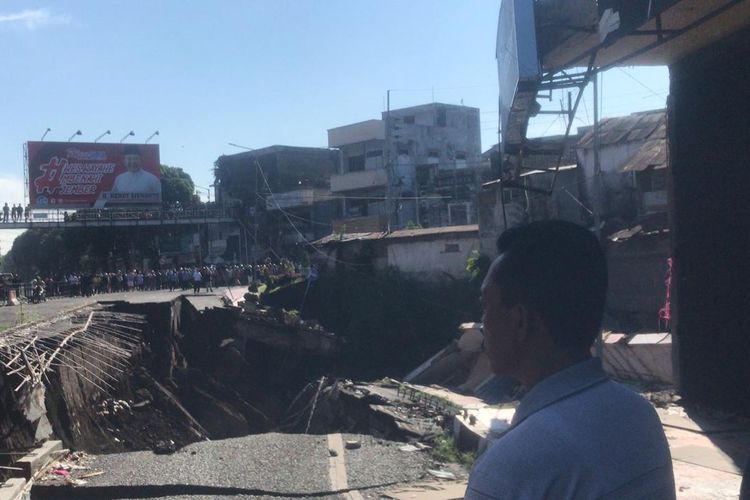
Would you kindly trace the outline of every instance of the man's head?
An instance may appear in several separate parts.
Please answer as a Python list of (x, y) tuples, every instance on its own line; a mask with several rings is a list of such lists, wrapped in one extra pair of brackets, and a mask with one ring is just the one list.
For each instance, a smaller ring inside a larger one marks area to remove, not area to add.
[(484, 318), (485, 346), (494, 371), (518, 377), (544, 358), (575, 359), (586, 355), (599, 330), (604, 308), (607, 282), (606, 261), (600, 245), (594, 235), (583, 227), (563, 221), (542, 221), (505, 231), (498, 240), (499, 257), (492, 264), (482, 286), (482, 300), (485, 313)]
[(124, 163), (128, 171), (135, 172), (141, 169), (141, 156), (140, 149), (135, 145), (126, 145), (124, 151)]

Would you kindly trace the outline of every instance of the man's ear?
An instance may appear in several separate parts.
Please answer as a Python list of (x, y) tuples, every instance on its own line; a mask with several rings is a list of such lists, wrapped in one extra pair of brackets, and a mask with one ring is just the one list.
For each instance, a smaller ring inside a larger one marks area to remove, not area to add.
[(515, 341), (523, 342), (529, 338), (531, 331), (531, 325), (530, 321), (532, 321), (530, 310), (522, 303), (516, 303), (510, 307), (509, 315), (510, 317), (510, 324), (514, 327), (515, 337)]

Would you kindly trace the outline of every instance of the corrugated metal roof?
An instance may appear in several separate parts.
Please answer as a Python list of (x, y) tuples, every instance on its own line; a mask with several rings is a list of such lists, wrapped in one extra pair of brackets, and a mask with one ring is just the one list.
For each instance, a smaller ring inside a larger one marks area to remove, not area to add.
[[(666, 120), (666, 114), (664, 110), (656, 110), (652, 111), (641, 112), (621, 117), (605, 118), (600, 121), (599, 132), (599, 146), (604, 146), (630, 142), (644, 141), (654, 135), (660, 127)], [(593, 148), (594, 142), (593, 126), (579, 129), (584, 133), (577, 146), (579, 148), (588, 149)]]
[(655, 169), (662, 169), (667, 167), (667, 154), (666, 123), (662, 123), (644, 144), (638, 152), (621, 168), (621, 172), (638, 171), (642, 171), (651, 167)]
[(384, 237), (386, 233), (382, 232), (367, 232), (363, 233), (333, 233), (318, 240), (312, 243), (314, 245), (323, 245), (335, 243), (343, 243), (355, 241), (371, 240), (380, 239)]
[[(520, 174), (520, 177), (524, 177), (541, 174), (553, 174), (554, 166), (546, 170), (533, 170), (524, 172)], [(572, 170), (579, 166), (576, 164), (572, 164), (570, 165), (561, 165), (558, 170), (561, 172)]]
[(449, 234), (478, 232), (479, 228), (477, 224), (469, 225), (450, 226), (430, 228), (414, 229), (407, 229), (394, 231), (386, 236), (387, 239), (408, 238)]
[(438, 235), (457, 234), (478, 233), (480, 229), (476, 223), (472, 225), (448, 226), (443, 227), (412, 229), (407, 229), (394, 231), (389, 234), (385, 232), (355, 233), (351, 233), (331, 234), (314, 242), (313, 245), (320, 246), (331, 244), (338, 244), (359, 241), (385, 239), (400, 239), (435, 236)]

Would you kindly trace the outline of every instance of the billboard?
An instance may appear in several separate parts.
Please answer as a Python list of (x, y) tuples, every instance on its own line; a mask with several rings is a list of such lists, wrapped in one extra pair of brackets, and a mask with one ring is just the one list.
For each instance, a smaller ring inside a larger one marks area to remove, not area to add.
[[(511, 111), (517, 108), (518, 93), (529, 88), (528, 82), (533, 88), (538, 82), (541, 70), (537, 49), (534, 4), (533, 0), (502, 0), (500, 7), (496, 43), (496, 56), (498, 68), (499, 94), (499, 115), (501, 135), (501, 143), (504, 147), (506, 143), (522, 140), (517, 124), (512, 123)], [(536, 93), (534, 88), (531, 98)]]
[(27, 152), (30, 204), (37, 208), (74, 208), (89, 207), (98, 208), (133, 205), (160, 205), (161, 198), (159, 145), (148, 144), (73, 143), (67, 142), (49, 142), (29, 141), (27, 145)]

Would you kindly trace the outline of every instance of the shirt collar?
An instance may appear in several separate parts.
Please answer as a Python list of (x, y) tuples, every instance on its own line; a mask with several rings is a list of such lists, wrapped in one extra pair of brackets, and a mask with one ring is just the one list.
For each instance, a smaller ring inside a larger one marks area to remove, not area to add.
[(600, 359), (594, 358), (578, 363), (553, 374), (536, 384), (526, 395), (522, 400), (512, 420), (512, 426), (516, 426), (532, 414), (556, 402), (583, 391), (609, 379), (602, 368)]

